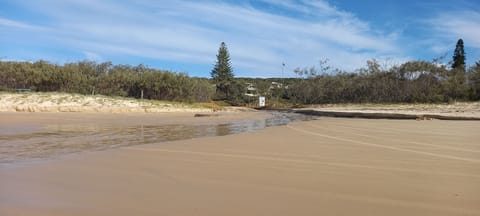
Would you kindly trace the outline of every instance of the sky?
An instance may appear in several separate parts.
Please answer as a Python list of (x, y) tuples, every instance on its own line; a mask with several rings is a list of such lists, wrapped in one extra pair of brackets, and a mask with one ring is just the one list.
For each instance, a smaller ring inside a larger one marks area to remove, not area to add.
[(374, 58), (386, 67), (412, 60), (428, 60), (445, 56), (444, 63), (450, 61), (458, 38), (464, 39), (467, 62), (470, 66), (480, 59), (480, 1), (476, 0), (260, 0), (253, 1), (215, 0), (182, 1), (176, 0), (0, 0), (0, 61), (31, 61), (44, 60), (57, 64), (87, 60), (100, 62), (109, 61), (115, 64), (144, 65), (152, 68), (183, 72), (196, 77), (209, 77), (214, 64), (220, 43), (225, 41), (229, 51), (234, 72), (237, 77), (293, 77), (295, 68), (318, 66), (320, 61), (327, 60), (331, 67), (346, 71), (353, 71), (366, 65), (366, 61)]

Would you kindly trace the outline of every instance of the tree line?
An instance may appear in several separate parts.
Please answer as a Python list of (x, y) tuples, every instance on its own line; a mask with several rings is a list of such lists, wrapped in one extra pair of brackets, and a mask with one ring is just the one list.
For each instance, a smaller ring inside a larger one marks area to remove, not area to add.
[(246, 96), (247, 84), (254, 85), (260, 95), (267, 96), (267, 100), (293, 104), (352, 103), (432, 103), (480, 100), (480, 60), (470, 67), (466, 66), (463, 40), (459, 39), (451, 63), (443, 64), (443, 59), (435, 59), (431, 61), (411, 61), (398, 65), (385, 66), (375, 59), (367, 61), (366, 67), (350, 72), (343, 71), (330, 67), (327, 60), (320, 61), (319, 65), (315, 67), (294, 69), (297, 78), (270, 78), (266, 79), (254, 78), (235, 78), (229, 53), (226, 44), (222, 42), (218, 51), (216, 63), (210, 74), (211, 78), (193, 78), (184, 73), (177, 73), (149, 68), (144, 66), (114, 65), (110, 62), (99, 63), (87, 61), (57, 65), (45, 61), (29, 62), (14, 62), (0, 61), (0, 90), (10, 90), (25, 88), (45, 92), (51, 91), (87, 94), (96, 94), (151, 99), (190, 102), (202, 102), (214, 100), (225, 101), (233, 105), (244, 105), (256, 100)]
[[(217, 56), (217, 63), (212, 71), (211, 75), (217, 86), (216, 99), (228, 99), (237, 103), (251, 103), (251, 98), (246, 97), (242, 94), (238, 94), (238, 88), (235, 83), (249, 83), (255, 86), (259, 95), (267, 96), (270, 101), (274, 101), (295, 104), (349, 103), (436, 103), (458, 101), (469, 101), (480, 100), (480, 60), (468, 69), (465, 63), (466, 59), (463, 40), (459, 39), (457, 43), (451, 63), (447, 64), (442, 63), (444, 57), (438, 58), (431, 61), (411, 61), (398, 65), (382, 66), (379, 61), (374, 59), (367, 61), (367, 66), (352, 72), (347, 72), (332, 68), (328, 64), (328, 60), (321, 60), (318, 66), (307, 68), (295, 68), (296, 78), (281, 79), (277, 78), (263, 79), (241, 78), (233, 78), (233, 73), (230, 64), (230, 60), (226, 46), (222, 43)], [(280, 87), (271, 84), (275, 83), (281, 83)], [(235, 100), (230, 99), (235, 96)]]
[(387, 68), (383, 66), (375, 59), (369, 60), (366, 67), (353, 72), (346, 72), (331, 68), (327, 65), (327, 61), (320, 61), (319, 67), (303, 68), (296, 68), (295, 72), (300, 79), (283, 92), (283, 98), (291, 102), (305, 104), (338, 103), (364, 103), (368, 102), (379, 103), (434, 103), (458, 101), (471, 101), (480, 100), (480, 60), (467, 69), (463, 40), (459, 39), (456, 46), (452, 60), (450, 64), (442, 64), (440, 59), (435, 59), (431, 61), (411, 61), (398, 65), (393, 65)]
[(314, 75), (299, 80), (291, 86), (283, 93), (283, 97), (294, 103), (310, 104), (327, 103), (365, 103), (369, 102), (376, 103), (434, 103), (458, 101), (480, 100), (480, 62), (469, 69), (468, 73), (455, 70), (448, 70), (445, 66), (425, 61), (413, 61), (407, 62), (399, 66), (394, 66), (389, 69), (382, 69), (377, 60), (370, 60), (367, 67), (354, 72), (345, 72), (339, 71), (332, 73), (317, 74), (317, 71), (309, 69), (309, 73), (313, 72)]
[(119, 96), (150, 99), (190, 102), (197, 102), (210, 101), (214, 91), (214, 88), (208, 79), (197, 78), (193, 78), (183, 73), (176, 73), (149, 68), (142, 65), (135, 66), (123, 65), (114, 65), (110, 62), (98, 63), (91, 61), (84, 61), (59, 65), (53, 64), (45, 61), (29, 62), (22, 62), (0, 61), (0, 90), (13, 90), (21, 88), (28, 88), (34, 91), (47, 92), (51, 91), (86, 94), (99, 94), (113, 96)]

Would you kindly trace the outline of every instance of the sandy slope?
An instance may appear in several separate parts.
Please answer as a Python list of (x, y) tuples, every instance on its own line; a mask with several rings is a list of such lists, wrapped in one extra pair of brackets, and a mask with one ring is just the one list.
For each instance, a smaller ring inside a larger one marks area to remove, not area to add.
[(424, 115), (428, 114), (430, 115), (453, 116), (480, 117), (480, 102), (458, 102), (450, 104), (338, 104), (316, 105), (305, 109), (312, 109), (322, 111), (345, 112), (379, 113), (392, 113), (403, 114)]
[(128, 98), (114, 97), (109, 97), (98, 95), (92, 96), (88, 96), (76, 94), (56, 93), (24, 93), (18, 94), (0, 92), (0, 111), (33, 112), (107, 112), (112, 113), (135, 112), (210, 112), (213, 110), (207, 108), (197, 107), (190, 105), (178, 103), (167, 102), (147, 100), (140, 100)]
[(65, 159), (13, 166), (0, 166), (0, 215), (227, 215), (422, 215), (480, 215), (480, 139), (478, 122), (341, 119), (324, 118), (316, 121), (296, 123), (255, 132), (221, 137), (213, 137), (158, 144), (129, 147), (113, 150), (72, 156)]

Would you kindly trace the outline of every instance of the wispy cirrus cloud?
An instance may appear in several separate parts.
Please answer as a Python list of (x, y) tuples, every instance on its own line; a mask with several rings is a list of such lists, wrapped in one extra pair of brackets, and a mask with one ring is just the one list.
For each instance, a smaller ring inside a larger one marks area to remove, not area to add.
[[(124, 1), (68, 0), (61, 1), (47, 0), (33, 1), (21, 1), (17, 3), (26, 8), (33, 9), (47, 18), (43, 23), (48, 32), (49, 42), (52, 46), (67, 47), (85, 54), (85, 58), (110, 59), (123, 55), (178, 62), (189, 64), (213, 65), (219, 42), (225, 41), (230, 49), (233, 64), (239, 76), (259, 76), (263, 77), (278, 76), (281, 63), (285, 61), (290, 68), (312, 65), (320, 59), (328, 58), (334, 66), (348, 70), (363, 66), (367, 59), (386, 56), (401, 57), (405, 55), (394, 34), (388, 33), (383, 34), (348, 12), (340, 10), (322, 0), (306, 0), (298, 2), (286, 0), (279, 1), (263, 0), (264, 4), (280, 8), (291, 13), (279, 13), (247, 3), (238, 4), (215, 1), (178, 1), (128, 0)], [(36, 26), (1, 18), (0, 23), (8, 26), (28, 29), (34, 34), (40, 31)], [(208, 76), (208, 71), (204, 71), (202, 76)]]
[(47, 28), (39, 26), (33, 25), (26, 23), (9, 19), (4, 18), (0, 17), (0, 27), (3, 26), (3, 27), (12, 28), (24, 29), (31, 30), (47, 30)]
[(422, 43), (431, 49), (431, 51), (438, 56), (447, 54), (447, 62), (453, 54), (453, 50), (458, 39), (463, 38), (467, 56), (467, 65), (470, 65), (479, 60), (480, 52), (480, 12), (471, 9), (467, 9), (456, 9), (437, 12), (427, 19), (421, 22), (424, 27), (428, 29), (427, 36), (423, 39)]
[(448, 13), (442, 13), (435, 17), (429, 20), (430, 25), (432, 26), (434, 30), (438, 32), (438, 36), (443, 38), (450, 39), (455, 39), (462, 38), (470, 43), (468, 44), (476, 48), (480, 48), (480, 12), (474, 11), (468, 10), (470, 11), (455, 11)]

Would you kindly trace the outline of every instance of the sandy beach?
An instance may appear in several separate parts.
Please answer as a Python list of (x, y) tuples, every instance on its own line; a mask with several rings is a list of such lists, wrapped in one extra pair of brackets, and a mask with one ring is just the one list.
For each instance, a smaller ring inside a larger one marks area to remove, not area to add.
[(224, 0), (197, 1), (193, 0), (125, 0), (0, 0), (0, 216), (480, 216), (480, 0), (441, 1), (255, 0), (240, 1)]
[(252, 132), (225, 136), (200, 138), (155, 144), (131, 146), (109, 150), (70, 155), (59, 159), (42, 161), (34, 163), (0, 166), (0, 215), (246, 215), (474, 215), (480, 215), (480, 147), (478, 143), (480, 124), (475, 121), (440, 121), (382, 120), (322, 118), (314, 121), (299, 122)]

